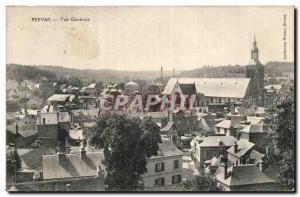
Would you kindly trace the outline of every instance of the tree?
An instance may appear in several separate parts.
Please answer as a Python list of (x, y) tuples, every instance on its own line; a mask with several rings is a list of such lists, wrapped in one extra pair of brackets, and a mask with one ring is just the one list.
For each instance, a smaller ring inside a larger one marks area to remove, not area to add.
[(96, 128), (91, 129), (91, 136), (90, 143), (97, 148), (103, 148), (104, 150), (105, 162), (107, 174), (105, 178), (105, 183), (108, 190), (116, 190), (120, 191), (124, 190), (131, 191), (138, 189), (141, 181), (141, 175), (145, 173), (147, 169), (146, 170), (147, 159), (157, 154), (158, 148), (159, 150), (158, 144), (161, 140), (158, 126), (150, 118), (146, 118), (143, 120), (132, 118), (127, 117), (129, 116), (112, 114), (107, 113), (98, 119)]
[(213, 192), (219, 191), (223, 191), (223, 188), (220, 186), (218, 186), (218, 182), (213, 178), (209, 176), (202, 176), (198, 175), (193, 178), (194, 179), (187, 180), (184, 184), (184, 190), (187, 191), (215, 191)]
[(270, 126), (272, 133), (272, 137), (276, 156), (277, 164), (279, 167), (279, 178), (284, 190), (295, 190), (295, 165), (294, 167), (295, 158), (294, 149), (295, 145), (294, 141), (295, 137), (295, 133), (294, 122), (295, 122), (294, 115), (295, 111), (294, 106), (294, 99), (292, 95), (288, 95), (275, 101), (273, 105), (267, 109), (266, 121)]
[(69, 85), (73, 86), (74, 87), (82, 87), (82, 83), (78, 77), (71, 77), (69, 80)]

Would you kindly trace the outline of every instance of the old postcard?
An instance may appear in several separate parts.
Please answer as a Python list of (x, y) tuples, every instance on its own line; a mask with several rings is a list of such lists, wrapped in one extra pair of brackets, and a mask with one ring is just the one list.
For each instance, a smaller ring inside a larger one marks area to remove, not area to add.
[(6, 190), (12, 192), (223, 192), (295, 192), (295, 123), (294, 6), (279, 7), (181, 7), (177, 6), (151, 7), (101, 7), (7, 6), (6, 13)]

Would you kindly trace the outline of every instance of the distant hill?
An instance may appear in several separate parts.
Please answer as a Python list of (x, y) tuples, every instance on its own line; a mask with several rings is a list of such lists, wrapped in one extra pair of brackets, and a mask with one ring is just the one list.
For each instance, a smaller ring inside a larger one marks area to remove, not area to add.
[[(120, 71), (105, 69), (98, 70), (90, 69), (82, 70), (84, 69), (76, 69), (68, 68), (57, 66), (40, 66), (39, 69), (50, 71), (56, 74), (58, 76), (57, 77), (69, 75), (71, 76), (75, 76), (79, 78), (84, 82), (88, 82), (92, 80), (99, 80), (105, 83), (111, 82), (115, 82), (135, 80), (153, 80), (160, 77), (161, 73), (160, 71)], [(164, 75), (167, 76), (171, 75), (173, 73), (170, 71), (164, 71)]]
[(31, 80), (35, 82), (38, 82), (43, 79), (47, 79), (51, 81), (57, 80), (56, 79), (56, 74), (50, 71), (44, 70), (39, 69), (33, 66), (26, 66), (14, 64), (8, 64), (6, 68), (6, 75), (7, 79), (12, 79), (20, 82), (27, 79)]
[[(131, 80), (147, 80), (149, 81), (157, 79), (160, 77), (160, 71), (129, 71), (101, 70), (96, 70), (88, 69), (86, 70), (67, 68), (59, 66), (30, 66), (14, 64), (8, 64), (7, 67), (7, 79), (14, 79), (18, 81), (22, 81), (25, 79), (34, 80), (32, 81), (38, 82), (42, 79), (46, 78), (52, 81), (56, 80), (63, 76), (78, 77), (82, 82), (87, 83), (93, 81), (91, 80), (102, 81), (103, 83), (116, 82), (125, 82)], [(179, 77), (243, 77), (245, 72), (245, 66), (235, 65), (233, 66), (229, 65), (227, 66), (217, 66), (219, 67), (205, 66), (199, 68), (187, 71), (182, 71), (175, 75)], [(265, 66), (265, 74), (272, 75), (282, 76), (288, 72), (294, 72), (294, 63), (288, 62), (268, 62)], [(164, 71), (164, 77), (166, 78), (172, 76), (172, 71)]]
[[(207, 77), (211, 78), (214, 77), (218, 78), (225, 77), (243, 77), (245, 72), (245, 66), (235, 65), (233, 66), (230, 65), (226, 66), (219, 66), (215, 67), (211, 66), (204, 66), (200, 68), (195, 69), (181, 72), (178, 76), (181, 77)], [(265, 74), (270, 75), (283, 76), (284, 74), (285, 73), (290, 72), (294, 72), (294, 63), (292, 62), (268, 62), (265, 66)]]

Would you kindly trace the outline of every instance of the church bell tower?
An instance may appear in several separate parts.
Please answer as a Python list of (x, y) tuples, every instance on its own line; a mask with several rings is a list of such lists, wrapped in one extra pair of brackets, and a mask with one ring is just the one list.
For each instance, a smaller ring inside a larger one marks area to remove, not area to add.
[(249, 94), (249, 98), (252, 104), (258, 106), (263, 106), (264, 104), (264, 66), (260, 63), (259, 58), (259, 50), (257, 46), (257, 42), (255, 37), (254, 35), (253, 45), (251, 50), (251, 54), (250, 59), (247, 66), (246, 65), (246, 70), (245, 77), (251, 79), (250, 81)]

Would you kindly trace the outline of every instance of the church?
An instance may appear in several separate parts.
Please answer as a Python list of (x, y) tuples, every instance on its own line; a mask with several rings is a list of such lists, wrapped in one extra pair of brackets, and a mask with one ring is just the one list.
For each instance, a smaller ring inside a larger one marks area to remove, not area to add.
[(257, 45), (257, 43), (255, 37), (254, 38), (253, 47), (252, 47), (250, 60), (247, 66), (246, 67), (245, 77), (251, 79), (250, 81), (249, 94), (249, 98), (252, 103), (253, 104), (259, 106), (263, 106), (264, 100), (264, 96), (263, 98), (264, 92), (263, 93), (264, 85), (264, 66), (260, 63), (259, 58), (259, 51)]
[(197, 95), (197, 107), (199, 107), (199, 113), (214, 112), (224, 112), (224, 107), (229, 103), (234, 103), (235, 106), (239, 106), (246, 102), (252, 105), (259, 106), (263, 106), (264, 67), (259, 60), (259, 52), (256, 40), (254, 36), (253, 46), (251, 50), (250, 60), (248, 64), (245, 68), (245, 77), (241, 78), (174, 78), (170, 78), (166, 85), (162, 94), (167, 96), (180, 95), (184, 95), (188, 94), (189, 96), (194, 94)]

